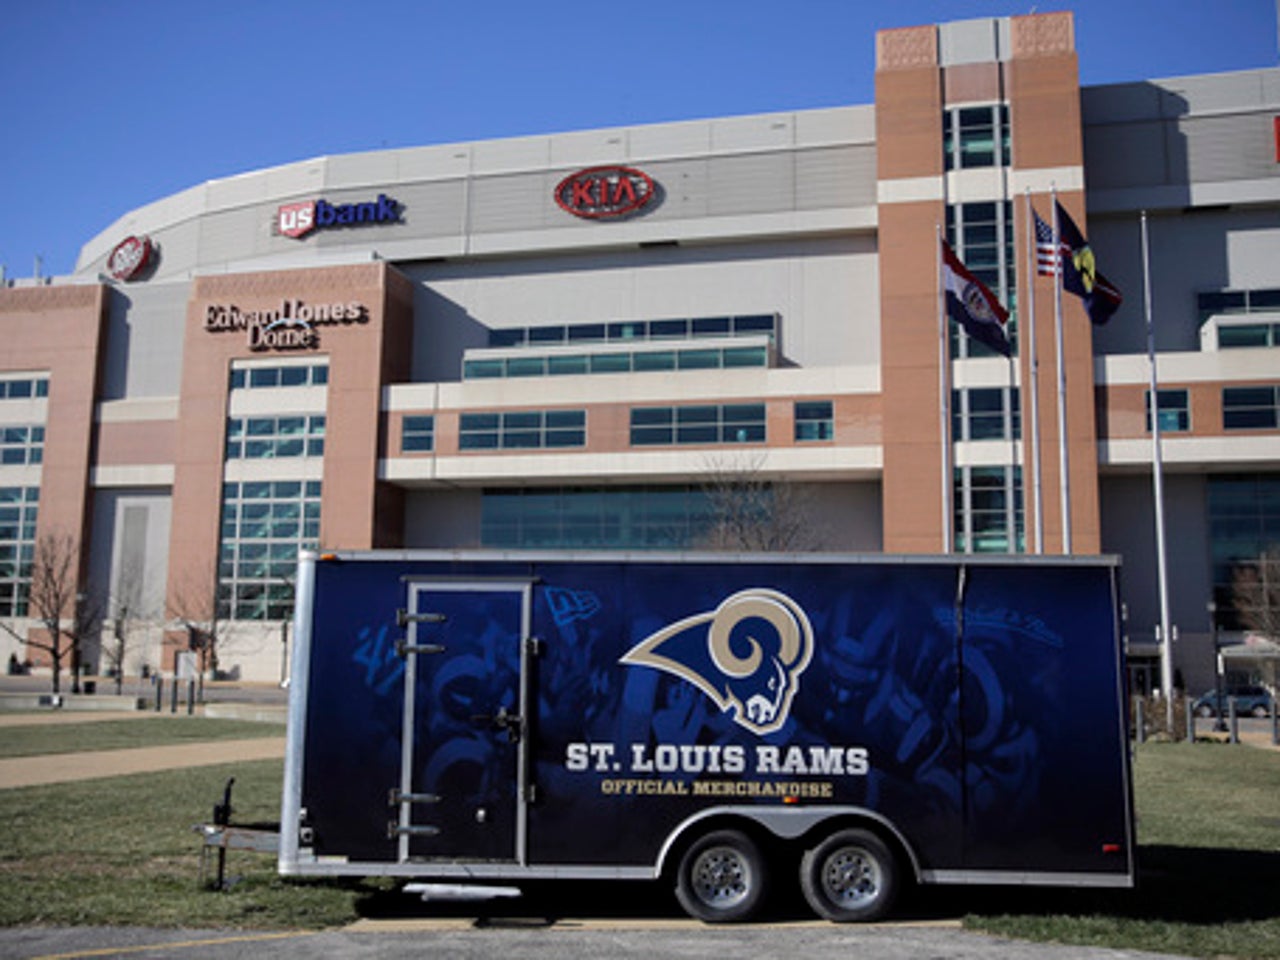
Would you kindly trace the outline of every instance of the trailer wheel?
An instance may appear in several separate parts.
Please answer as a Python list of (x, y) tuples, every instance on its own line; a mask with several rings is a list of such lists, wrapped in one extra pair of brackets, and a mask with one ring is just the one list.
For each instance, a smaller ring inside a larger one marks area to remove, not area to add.
[(697, 840), (686, 852), (680, 862), (676, 891), (677, 899), (685, 911), (695, 918), (709, 923), (742, 921), (753, 915), (762, 903), (765, 895), (767, 876), (764, 860), (756, 844), (744, 833), (733, 829), (711, 832)]
[(801, 861), (800, 876), (802, 889), (809, 905), (820, 916), (833, 922), (865, 922), (881, 918), (891, 909), (898, 888), (898, 868), (894, 857), (886, 845), (873, 833), (859, 829), (846, 829), (834, 833), (815, 848), (806, 851)]

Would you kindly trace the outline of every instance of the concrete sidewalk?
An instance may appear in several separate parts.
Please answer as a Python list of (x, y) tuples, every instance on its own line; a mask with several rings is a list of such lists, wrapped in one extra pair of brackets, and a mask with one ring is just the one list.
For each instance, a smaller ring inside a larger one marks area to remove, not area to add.
[[(204, 741), (195, 743), (104, 751), (44, 755), (0, 760), (0, 789), (6, 789), (236, 762), (283, 758), (285, 745), (284, 736), (238, 740)], [(82, 715), (75, 719), (80, 722), (88, 718)]]

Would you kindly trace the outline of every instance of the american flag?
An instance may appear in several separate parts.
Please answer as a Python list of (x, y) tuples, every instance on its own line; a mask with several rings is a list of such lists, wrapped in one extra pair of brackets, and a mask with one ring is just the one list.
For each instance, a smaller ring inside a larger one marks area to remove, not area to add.
[(1038, 276), (1055, 276), (1055, 258), (1053, 230), (1052, 226), (1041, 218), (1037, 212), (1033, 210), (1036, 238), (1036, 263)]

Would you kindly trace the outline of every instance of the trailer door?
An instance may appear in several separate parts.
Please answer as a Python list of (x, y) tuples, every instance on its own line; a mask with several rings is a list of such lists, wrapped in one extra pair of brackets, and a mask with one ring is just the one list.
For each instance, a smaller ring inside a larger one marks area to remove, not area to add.
[(527, 761), (526, 712), (522, 659), (529, 628), (531, 586), (526, 582), (410, 582), (401, 619), (407, 629), (401, 652), (406, 659), (401, 778), (391, 800), (398, 806), (398, 860), (434, 859), (524, 862), (525, 819), (519, 796)]

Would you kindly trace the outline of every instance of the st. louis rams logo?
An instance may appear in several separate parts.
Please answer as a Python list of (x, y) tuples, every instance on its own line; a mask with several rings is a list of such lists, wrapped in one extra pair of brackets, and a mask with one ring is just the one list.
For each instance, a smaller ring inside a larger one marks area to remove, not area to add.
[(794, 600), (777, 591), (760, 588), (741, 591), (726, 598), (715, 610), (683, 619), (650, 635), (621, 658), (620, 663), (646, 666), (666, 671), (692, 683), (710, 697), (723, 712), (732, 710), (734, 722), (760, 736), (779, 730), (785, 723), (801, 677), (813, 653), (813, 632), (805, 612)]

